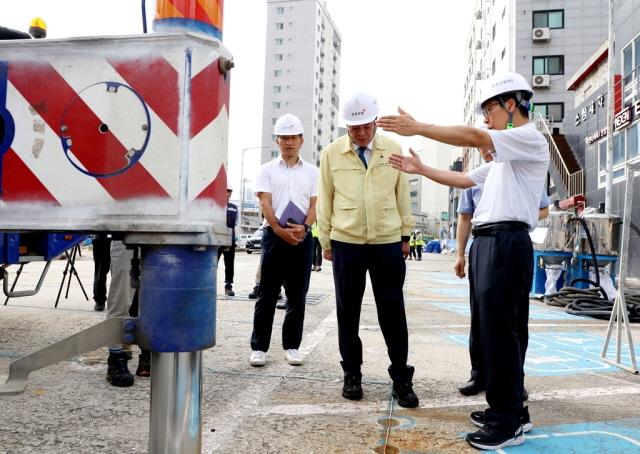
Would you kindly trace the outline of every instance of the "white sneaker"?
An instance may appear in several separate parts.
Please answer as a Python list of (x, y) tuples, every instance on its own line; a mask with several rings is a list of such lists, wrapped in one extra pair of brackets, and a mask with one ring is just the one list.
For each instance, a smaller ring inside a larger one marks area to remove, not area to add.
[(303, 365), (304, 361), (302, 356), (298, 350), (296, 349), (289, 349), (285, 351), (285, 357), (289, 365)]
[(251, 366), (257, 367), (264, 366), (266, 363), (266, 353), (262, 351), (256, 350), (258, 351), (252, 351), (251, 356), (249, 362)]

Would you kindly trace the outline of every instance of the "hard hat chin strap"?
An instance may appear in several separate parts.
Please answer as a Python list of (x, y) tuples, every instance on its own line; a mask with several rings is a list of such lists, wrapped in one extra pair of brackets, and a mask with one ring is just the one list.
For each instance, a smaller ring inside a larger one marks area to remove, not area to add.
[[(509, 111), (506, 106), (506, 104), (503, 98), (499, 96), (498, 100), (502, 108), (507, 112), (508, 116), (508, 121), (506, 125), (506, 129), (512, 129), (513, 127), (513, 120), (514, 112)], [(516, 100), (516, 102), (520, 103), (520, 101)], [(517, 110), (517, 105), (516, 108)]]

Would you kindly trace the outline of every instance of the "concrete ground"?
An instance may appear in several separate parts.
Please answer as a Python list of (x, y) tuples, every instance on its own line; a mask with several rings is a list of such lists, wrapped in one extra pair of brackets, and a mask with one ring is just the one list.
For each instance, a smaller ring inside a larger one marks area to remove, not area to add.
[[(342, 375), (339, 360), (333, 286), (330, 262), (312, 274), (302, 350), (306, 357), (303, 367), (288, 366), (283, 356), (280, 331), (284, 311), (277, 311), (267, 366), (255, 369), (248, 364), (254, 302), (245, 297), (251, 289), (259, 255), (239, 252), (236, 259), (235, 297), (218, 296), (217, 345), (204, 353), (203, 416), (203, 453), (386, 453), (473, 452), (464, 441), (464, 434), (474, 429), (467, 417), (472, 410), (485, 408), (484, 396), (462, 397), (455, 388), (468, 378), (469, 364), (466, 342), (469, 328), (468, 283), (452, 275), (453, 257), (428, 254), (422, 262), (409, 261), (405, 291), (410, 334), (410, 363), (415, 365), (414, 387), (422, 405), (416, 409), (404, 409), (391, 403), (386, 350), (378, 324), (371, 289), (367, 287), (361, 320), (361, 336), (364, 347), (364, 400), (355, 403), (341, 398)], [(640, 377), (601, 362), (599, 356), (607, 326), (605, 321), (568, 316), (561, 310), (532, 300), (530, 325), (531, 339), (525, 370), (533, 428), (525, 445), (507, 451), (518, 452), (640, 452)], [(148, 444), (149, 379), (137, 379), (133, 388), (117, 389), (105, 381), (107, 351), (103, 348), (33, 373), (24, 395), (0, 397), (0, 453), (45, 453), (146, 452)], [(72, 282), (68, 299), (61, 298), (58, 308), (53, 308), (65, 261), (55, 261), (38, 296), (10, 300), (7, 306), (0, 306), (0, 375), (5, 374), (11, 361), (101, 321), (105, 314), (93, 312), (93, 302), (85, 300), (76, 281)], [(76, 267), (90, 298), (93, 267), (90, 250), (85, 250)], [(30, 264), (21, 277), (22, 289), (35, 284), (41, 264)], [(640, 348), (640, 328), (633, 326), (635, 345)], [(222, 290), (222, 271), (218, 275), (218, 288)], [(129, 365), (135, 371), (136, 358)]]

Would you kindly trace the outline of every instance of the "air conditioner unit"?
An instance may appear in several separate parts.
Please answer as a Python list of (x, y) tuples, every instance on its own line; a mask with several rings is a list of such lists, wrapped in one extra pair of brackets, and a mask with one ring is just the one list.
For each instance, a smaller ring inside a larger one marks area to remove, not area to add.
[(482, 49), (482, 41), (480, 40), (479, 39), (476, 43), (476, 48), (477, 50)]
[(548, 75), (534, 75), (533, 78), (533, 84), (532, 84), (534, 88), (546, 88), (550, 87), (550, 76)]
[(549, 28), (533, 28), (532, 33), (532, 40), (535, 41), (546, 41), (550, 40), (551, 36)]

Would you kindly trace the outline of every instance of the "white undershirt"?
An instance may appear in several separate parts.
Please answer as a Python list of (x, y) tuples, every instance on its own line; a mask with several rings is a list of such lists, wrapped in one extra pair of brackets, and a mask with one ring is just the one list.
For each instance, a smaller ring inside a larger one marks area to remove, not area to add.
[[(373, 141), (372, 141), (367, 145), (366, 149), (363, 154), (367, 163), (368, 166), (369, 163), (371, 158), (372, 152)], [(352, 149), (356, 155), (357, 156), (359, 157), (359, 153), (358, 148), (360, 148), (356, 143), (352, 142)]]

